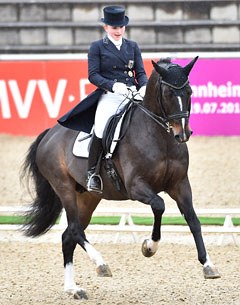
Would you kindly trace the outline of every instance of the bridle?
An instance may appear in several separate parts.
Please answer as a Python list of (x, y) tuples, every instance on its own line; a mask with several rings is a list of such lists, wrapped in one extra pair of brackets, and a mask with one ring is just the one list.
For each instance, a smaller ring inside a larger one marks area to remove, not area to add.
[[(165, 118), (166, 118), (169, 120), (179, 119), (186, 118), (186, 119), (189, 118), (190, 112), (191, 111), (180, 111), (171, 115), (166, 115), (164, 108), (161, 101), (162, 101), (161, 96), (162, 96), (161, 92), (158, 97), (158, 101), (164, 114)], [(189, 84), (189, 80), (188, 79), (180, 86), (176, 86), (161, 79), (161, 77), (158, 78), (159, 85), (160, 91), (161, 89), (161, 84), (164, 84), (171, 88), (176, 90), (180, 90), (187, 86)]]
[(188, 119), (190, 114), (190, 109), (187, 111), (180, 111), (170, 115), (167, 115), (164, 109), (162, 102), (162, 84), (166, 85), (167, 86), (176, 90), (178, 90), (182, 89), (189, 84), (189, 80), (188, 79), (180, 86), (176, 86), (165, 81), (159, 75), (158, 80), (160, 91), (158, 95), (158, 103), (163, 114), (163, 116), (158, 115), (148, 109), (142, 104), (134, 99), (134, 94), (133, 97), (133, 102), (145, 113), (158, 124), (164, 128), (168, 133), (170, 132), (172, 127), (170, 123), (171, 120), (175, 120), (184, 119), (182, 118)]

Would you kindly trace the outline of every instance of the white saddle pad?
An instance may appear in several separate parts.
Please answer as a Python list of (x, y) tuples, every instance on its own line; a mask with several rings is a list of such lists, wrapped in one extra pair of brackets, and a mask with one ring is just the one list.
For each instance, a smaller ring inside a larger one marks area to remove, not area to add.
[(91, 138), (92, 135), (81, 131), (78, 135), (74, 143), (73, 148), (73, 154), (78, 157), (88, 158), (89, 154), (89, 145)]
[[(89, 154), (89, 144), (91, 139), (92, 133), (90, 134), (86, 133), (81, 131), (78, 135), (73, 146), (73, 154), (78, 157), (88, 158)], [(111, 157), (114, 151), (119, 140), (119, 137), (121, 129), (123, 119), (125, 115), (125, 112), (119, 121), (115, 130), (115, 131), (112, 143), (111, 142), (110, 153), (105, 157)]]

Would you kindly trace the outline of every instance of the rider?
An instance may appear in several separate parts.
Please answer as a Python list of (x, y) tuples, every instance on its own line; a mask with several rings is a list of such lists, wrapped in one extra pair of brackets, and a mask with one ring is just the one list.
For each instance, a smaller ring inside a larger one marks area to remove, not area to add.
[(129, 93), (128, 86), (133, 91), (138, 91), (137, 99), (142, 100), (145, 94), (146, 86), (148, 80), (145, 72), (141, 55), (139, 48), (136, 42), (123, 38), (125, 31), (125, 26), (129, 23), (129, 18), (125, 15), (125, 11), (124, 7), (118, 6), (108, 6), (103, 9), (104, 18), (101, 18), (106, 35), (103, 39), (93, 42), (90, 47), (88, 55), (88, 67), (89, 81), (97, 87), (104, 89), (104, 93), (99, 99), (95, 116), (94, 129), (94, 133), (92, 142), (89, 153), (88, 168), (88, 190), (93, 191), (100, 192), (100, 179), (95, 174), (96, 165), (98, 158), (102, 151), (102, 139), (104, 128), (110, 116), (120, 111), (127, 101), (129, 100), (125, 98)]
[(121, 6), (108, 6), (103, 9), (104, 16), (101, 20), (106, 34), (103, 39), (93, 42), (90, 47), (88, 54), (88, 80), (98, 88), (90, 94), (66, 114), (57, 121), (65, 127), (90, 133), (94, 123), (94, 133), (91, 142), (88, 163), (88, 180), (87, 187), (89, 191), (101, 192), (101, 179), (96, 173), (96, 167), (99, 157), (102, 152), (102, 139), (105, 126), (109, 118), (113, 115), (119, 112), (132, 96), (134, 91), (134, 99), (142, 100), (145, 94), (147, 81), (148, 81), (144, 68), (140, 50), (136, 42), (123, 38), (125, 31), (125, 27), (128, 23), (129, 19), (125, 14), (125, 9)]

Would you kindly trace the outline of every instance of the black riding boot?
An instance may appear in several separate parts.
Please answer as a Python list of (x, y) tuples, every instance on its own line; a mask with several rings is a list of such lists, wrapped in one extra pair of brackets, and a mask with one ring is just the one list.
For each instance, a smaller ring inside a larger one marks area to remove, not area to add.
[(97, 173), (96, 172), (96, 168), (99, 158), (102, 153), (102, 139), (98, 138), (94, 133), (93, 137), (92, 142), (90, 146), (88, 162), (88, 173), (87, 178), (88, 182), (87, 183), (87, 187), (88, 191), (99, 192), (97, 193), (102, 193), (102, 180), (99, 174)]

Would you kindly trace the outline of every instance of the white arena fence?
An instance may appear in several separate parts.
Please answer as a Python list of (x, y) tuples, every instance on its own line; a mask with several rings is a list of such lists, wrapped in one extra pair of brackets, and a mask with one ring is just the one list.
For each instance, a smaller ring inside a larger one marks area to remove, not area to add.
[[(101, 207), (99, 206), (94, 213), (93, 216), (120, 216), (120, 220), (117, 225), (91, 224), (87, 227), (87, 232), (115, 232), (115, 243), (118, 240), (120, 233), (131, 233), (136, 242), (135, 234), (147, 232), (149, 233), (153, 230), (151, 225), (135, 225), (132, 218), (134, 216), (153, 216), (152, 212), (150, 207), (138, 208), (107, 207)], [(236, 235), (240, 233), (240, 226), (234, 226), (232, 220), (233, 217), (240, 216), (240, 209), (228, 208), (230, 209), (195, 209), (197, 216), (220, 216), (225, 218), (223, 226), (210, 226), (202, 225), (202, 232), (205, 233), (220, 234), (219, 240), (218, 244), (222, 244), (225, 235), (230, 235), (235, 245), (237, 245)], [(18, 207), (8, 206), (0, 206), (0, 215), (20, 215), (28, 210), (26, 207), (16, 206)], [(191, 233), (188, 226), (176, 225), (162, 225), (161, 230), (168, 233)], [(65, 230), (67, 223), (65, 211), (63, 211), (59, 223), (53, 226), (52, 230)], [(18, 230), (20, 225), (12, 225), (2, 224), (0, 227), (0, 231), (3, 230), (7, 231), (12, 230)], [(166, 209), (164, 213), (164, 217), (169, 216), (180, 216), (179, 210), (175, 209)]]

